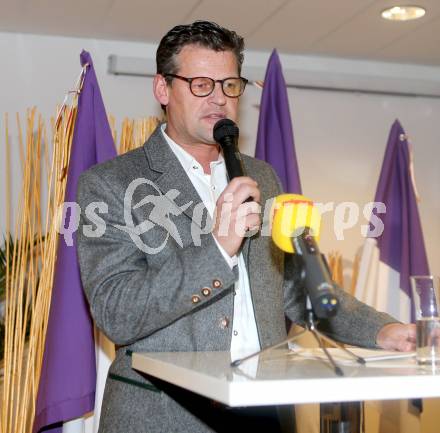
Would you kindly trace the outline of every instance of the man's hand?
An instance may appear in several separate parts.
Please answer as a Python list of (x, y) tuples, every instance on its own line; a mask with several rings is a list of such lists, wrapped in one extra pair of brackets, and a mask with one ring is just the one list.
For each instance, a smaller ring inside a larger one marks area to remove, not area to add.
[(376, 340), (377, 345), (383, 349), (407, 352), (412, 351), (416, 349), (416, 328), (415, 324), (411, 324), (391, 323), (381, 328), (377, 335)]
[[(259, 204), (260, 198), (260, 191), (256, 182), (249, 177), (242, 176), (234, 178), (227, 186), (217, 200), (214, 217), (215, 223), (213, 233), (218, 242), (227, 253), (232, 257), (238, 252), (247, 231), (260, 229), (261, 224), (261, 220), (260, 216), (261, 208)], [(248, 203), (244, 201), (250, 197), (254, 200)]]

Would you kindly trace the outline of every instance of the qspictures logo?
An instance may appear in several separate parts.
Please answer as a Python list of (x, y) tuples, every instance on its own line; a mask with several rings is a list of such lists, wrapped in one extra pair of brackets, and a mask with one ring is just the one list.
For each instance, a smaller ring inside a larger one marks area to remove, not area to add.
[[(74, 246), (73, 234), (80, 229), (85, 237), (92, 238), (99, 238), (105, 235), (109, 225), (113, 228), (126, 233), (140, 250), (147, 254), (156, 254), (162, 251), (171, 238), (178, 246), (183, 247), (183, 242), (177, 226), (172, 220), (184, 213), (190, 216), (191, 234), (193, 245), (201, 246), (201, 236), (211, 233), (214, 225), (211, 217), (207, 215), (207, 210), (204, 204), (200, 202), (194, 205), (193, 200), (180, 205), (175, 202), (180, 194), (178, 189), (170, 189), (164, 194), (154, 182), (145, 178), (137, 178), (128, 185), (124, 195), (123, 221), (119, 224), (110, 224), (108, 216), (113, 213), (108, 204), (103, 201), (90, 202), (83, 210), (77, 202), (65, 202), (57, 209), (57, 228), (67, 246)], [(362, 214), (366, 224), (360, 225), (361, 235), (365, 237), (378, 237), (383, 233), (384, 224), (379, 215), (387, 213), (385, 203), (377, 202), (367, 202), (362, 207), (357, 203), (353, 202), (329, 203), (313, 203), (320, 215), (331, 214), (333, 218), (333, 230), (337, 240), (344, 240), (346, 231), (353, 228), (359, 223)], [(227, 236), (227, 227), (231, 219), (232, 206), (227, 205), (233, 201), (233, 194), (226, 194), (225, 199), (225, 204), (220, 215), (219, 236)], [(271, 236), (271, 222), (275, 197), (266, 202), (261, 217), (261, 236)], [(146, 244), (146, 233), (159, 227), (165, 235), (159, 244), (154, 246)], [(147, 195), (137, 202), (132, 201), (138, 188), (146, 185), (153, 193)], [(245, 214), (250, 203), (243, 203), (238, 210)], [(134, 213), (139, 217), (141, 213), (145, 219), (139, 223), (135, 225)], [(235, 226), (236, 233), (242, 233), (242, 227)], [(259, 206), (257, 211), (262, 213)]]

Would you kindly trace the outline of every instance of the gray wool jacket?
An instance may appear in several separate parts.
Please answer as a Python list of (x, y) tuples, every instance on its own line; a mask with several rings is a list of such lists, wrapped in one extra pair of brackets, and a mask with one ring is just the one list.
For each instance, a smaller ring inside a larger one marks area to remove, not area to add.
[[(233, 314), (233, 287), (238, 275), (226, 263), (211, 234), (205, 228), (207, 218), (202, 218), (204, 206), (188, 177), (158, 128), (144, 146), (88, 170), (80, 177), (77, 198), (82, 211), (77, 241), (78, 255), (83, 286), (95, 324), (117, 345), (116, 357), (109, 370), (101, 413), (99, 433), (211, 432), (217, 430), (209, 424), (216, 407), (203, 399), (142, 374), (131, 368), (131, 353), (135, 351), (226, 351), (230, 349)], [(304, 295), (292, 260), (274, 246), (270, 237), (259, 233), (245, 240), (242, 250), (248, 270), (252, 299), (261, 347), (272, 345), (286, 338), (285, 313), (293, 322), (302, 323), (304, 318)], [(367, 347), (375, 347), (376, 334), (382, 326), (396, 320), (357, 301), (342, 290), (338, 290), (341, 306), (338, 315), (324, 324), (325, 330), (340, 341)], [(267, 163), (243, 155), (245, 170), (260, 184), (262, 209), (267, 201), (281, 192), (274, 170)], [(99, 213), (85, 212), (86, 208), (94, 209), (94, 202), (102, 202)], [(151, 218), (158, 209), (156, 197), (160, 198), (162, 217)]]

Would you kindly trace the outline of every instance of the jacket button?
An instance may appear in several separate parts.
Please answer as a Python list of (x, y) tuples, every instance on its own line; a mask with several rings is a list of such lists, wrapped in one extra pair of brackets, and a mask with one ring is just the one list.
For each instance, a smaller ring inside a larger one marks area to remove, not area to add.
[(201, 299), (200, 298), (198, 295), (192, 295), (191, 300), (193, 304), (195, 304), (199, 303)]
[(212, 283), (212, 286), (216, 289), (218, 289), (222, 287), (222, 282), (220, 280), (216, 279), (214, 279)]
[(228, 327), (229, 323), (229, 319), (227, 317), (223, 317), (222, 319), (221, 317), (220, 324), (220, 328), (222, 329), (226, 329)]
[(202, 288), (201, 293), (204, 294), (202, 295), (206, 297), (210, 295), (211, 293), (211, 289), (209, 287), (206, 287)]

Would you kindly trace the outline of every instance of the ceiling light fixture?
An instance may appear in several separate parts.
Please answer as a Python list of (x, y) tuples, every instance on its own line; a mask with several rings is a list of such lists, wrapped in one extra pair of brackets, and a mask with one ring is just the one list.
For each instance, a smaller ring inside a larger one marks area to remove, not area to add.
[(424, 8), (417, 6), (395, 6), (390, 8), (383, 10), (381, 14), (382, 18), (393, 21), (406, 21), (418, 19), (424, 16), (426, 12)]

